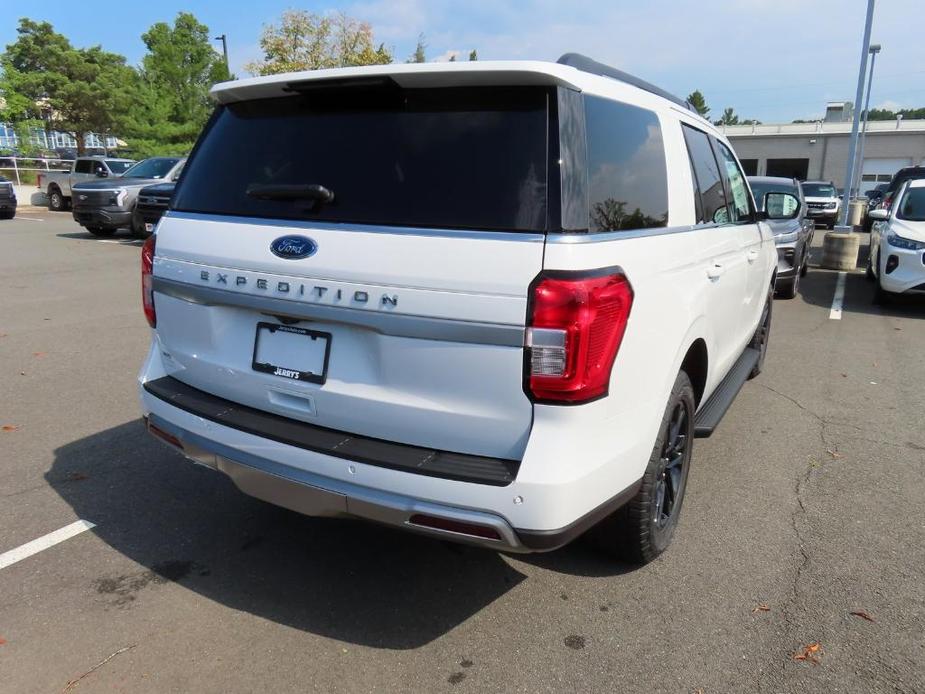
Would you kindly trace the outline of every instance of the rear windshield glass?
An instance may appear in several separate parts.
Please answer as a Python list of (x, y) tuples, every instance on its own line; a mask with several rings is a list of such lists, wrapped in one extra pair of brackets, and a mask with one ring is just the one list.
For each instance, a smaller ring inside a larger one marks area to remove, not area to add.
[(830, 185), (823, 184), (803, 183), (802, 186), (805, 197), (822, 197), (827, 198), (836, 197), (836, 191), (834, 187)]
[[(546, 228), (548, 91), (540, 88), (410, 89), (391, 87), (372, 91), (349, 89), (308, 92), (287, 97), (242, 102), (221, 107), (186, 169), (173, 203), (174, 209), (199, 213), (388, 225), (507, 230), (542, 230)], [(334, 194), (330, 201), (318, 200), (327, 196), (320, 186)]]
[(787, 193), (799, 197), (798, 192), (794, 186), (786, 183), (781, 184), (765, 182), (757, 182), (749, 180), (749, 183), (755, 200), (759, 207), (763, 209), (763, 199), (766, 194), (770, 192), (774, 192)]
[(111, 172), (115, 174), (121, 174), (128, 170), (132, 166), (134, 162), (130, 161), (125, 161), (105, 160)]
[(157, 179), (165, 177), (180, 159), (176, 158), (163, 158), (158, 157), (144, 160), (135, 164), (125, 172), (124, 178)]

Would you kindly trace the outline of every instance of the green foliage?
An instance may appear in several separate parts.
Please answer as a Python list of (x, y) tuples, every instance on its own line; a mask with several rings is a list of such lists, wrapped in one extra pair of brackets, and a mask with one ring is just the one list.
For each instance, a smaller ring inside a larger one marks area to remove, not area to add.
[(420, 33), (418, 38), (415, 50), (411, 57), (405, 62), (410, 63), (422, 63), (426, 62), (426, 50), (427, 46), (424, 34)]
[(469, 57), (469, 61), (478, 61), (478, 56), (477, 51), (478, 50), (474, 49), (470, 51)]
[(699, 90), (695, 90), (687, 96), (687, 101), (694, 107), (698, 114), (707, 119), (711, 110), (706, 103), (704, 96)]
[(884, 109), (875, 109), (870, 109), (869, 120), (873, 121), (896, 120), (897, 116), (902, 115), (904, 119), (925, 119), (925, 108), (912, 108), (902, 109), (895, 111)]
[(117, 124), (117, 114), (125, 112), (132, 98), (131, 92), (136, 76), (134, 70), (126, 65), (124, 57), (104, 51), (100, 46), (82, 49), (75, 49), (65, 36), (56, 33), (49, 22), (36, 22), (25, 18), (20, 20), (17, 40), (8, 46), (0, 61), (3, 68), (3, 90), (13, 96), (11, 101), (20, 119), (41, 119), (49, 128), (71, 133), (78, 142), (78, 153), (84, 150), (84, 135), (89, 132), (110, 133)]
[(715, 125), (735, 125), (739, 124), (739, 118), (732, 107), (727, 107), (724, 111), (720, 119), (715, 121)]
[(181, 12), (175, 18), (172, 26), (163, 22), (155, 23), (141, 37), (148, 49), (137, 77), (131, 103), (121, 119), (120, 131), (128, 142), (128, 154), (140, 158), (157, 155), (184, 154), (190, 150), (213, 108), (208, 96), (211, 85), (231, 78), (222, 57), (211, 45), (209, 28), (189, 13)]
[(247, 65), (245, 69), (254, 74), (267, 75), (285, 72), (365, 65), (392, 63), (392, 53), (381, 43), (375, 48), (372, 30), (369, 24), (350, 17), (343, 13), (324, 15), (301, 10), (288, 10), (283, 13), (279, 23), (265, 26), (259, 43), (264, 54), (263, 59)]

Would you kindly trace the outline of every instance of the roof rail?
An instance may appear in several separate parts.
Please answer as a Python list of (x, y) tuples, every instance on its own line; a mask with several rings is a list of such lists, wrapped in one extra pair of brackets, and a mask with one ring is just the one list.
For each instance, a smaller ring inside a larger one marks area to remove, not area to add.
[(599, 62), (578, 53), (566, 53), (559, 58), (557, 63), (573, 67), (579, 70), (593, 74), (604, 76), (623, 82), (659, 96), (696, 113), (696, 109), (688, 102), (648, 82), (623, 71)]

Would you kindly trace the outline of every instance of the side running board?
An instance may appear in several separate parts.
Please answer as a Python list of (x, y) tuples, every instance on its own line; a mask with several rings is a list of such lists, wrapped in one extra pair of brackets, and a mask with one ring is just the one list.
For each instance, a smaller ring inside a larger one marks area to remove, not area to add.
[(733, 402), (752, 370), (759, 360), (760, 354), (759, 350), (752, 348), (746, 348), (727, 374), (695, 416), (694, 434), (696, 438), (707, 438), (712, 434)]

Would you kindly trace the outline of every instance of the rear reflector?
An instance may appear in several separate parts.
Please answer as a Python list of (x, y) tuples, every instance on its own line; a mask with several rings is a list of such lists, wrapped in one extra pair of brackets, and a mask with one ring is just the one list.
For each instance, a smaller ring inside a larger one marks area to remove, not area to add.
[(572, 273), (552, 273), (539, 279), (535, 285), (531, 299), (531, 315), (526, 344), (529, 351), (528, 370), (529, 394), (538, 402), (578, 404), (607, 395), (612, 367), (621, 343), (633, 301), (633, 292), (625, 276), (620, 273), (599, 272), (591, 275)]
[(486, 539), (497, 540), (501, 540), (499, 533), (491, 527), (422, 514), (413, 514), (408, 522), (413, 525), (465, 535)]
[(148, 422), (148, 432), (169, 444), (181, 450), (183, 450), (182, 442), (177, 438), (154, 425)]

